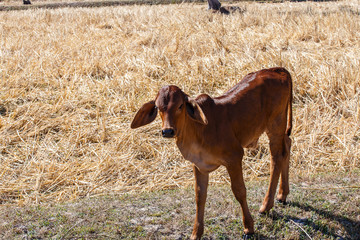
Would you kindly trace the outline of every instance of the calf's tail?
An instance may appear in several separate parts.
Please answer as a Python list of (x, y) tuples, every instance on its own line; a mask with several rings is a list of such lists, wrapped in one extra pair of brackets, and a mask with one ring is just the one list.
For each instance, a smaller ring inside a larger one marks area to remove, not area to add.
[(292, 108), (293, 92), (292, 79), (290, 73), (287, 74), (289, 74), (290, 88), (290, 93), (288, 105), (288, 109), (287, 124), (287, 128), (286, 133), (289, 137), (291, 135), (292, 125)]

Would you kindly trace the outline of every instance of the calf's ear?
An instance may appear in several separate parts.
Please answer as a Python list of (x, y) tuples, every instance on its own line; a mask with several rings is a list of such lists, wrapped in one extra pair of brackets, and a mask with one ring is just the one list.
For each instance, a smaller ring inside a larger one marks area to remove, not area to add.
[(138, 110), (131, 124), (131, 128), (134, 129), (143, 126), (152, 122), (156, 118), (157, 114), (157, 109), (155, 105), (155, 101), (151, 101), (146, 103)]
[(191, 99), (187, 99), (186, 104), (186, 110), (189, 117), (197, 122), (202, 123), (200, 124), (207, 125), (208, 123), (208, 121), (200, 106), (197, 104), (195, 100)]

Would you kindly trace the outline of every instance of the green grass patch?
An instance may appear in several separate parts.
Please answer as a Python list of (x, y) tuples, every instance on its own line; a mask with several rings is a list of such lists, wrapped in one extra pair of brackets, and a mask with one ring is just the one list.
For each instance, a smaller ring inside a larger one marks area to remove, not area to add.
[[(46, 204), (42, 205), (10, 208), (2, 207), (1, 211), (2, 219), (0, 223), (0, 237), (4, 239), (44, 238), (65, 239), (79, 238), (88, 239), (186, 239), (190, 236), (195, 209), (193, 188), (123, 195), (110, 195), (59, 204)], [(360, 239), (360, 209), (359, 189), (352, 184), (360, 180), (357, 173), (349, 176), (320, 175), (305, 179), (293, 180), (288, 205), (277, 204), (267, 215), (257, 215), (267, 184), (266, 180), (247, 182), (248, 196), (248, 202), (255, 221), (256, 232), (255, 239), (322, 239)], [(210, 187), (207, 201), (204, 239), (238, 239), (242, 234), (243, 228), (240, 208), (233, 196), (229, 186), (216, 185)], [(308, 184), (313, 187), (301, 187)]]

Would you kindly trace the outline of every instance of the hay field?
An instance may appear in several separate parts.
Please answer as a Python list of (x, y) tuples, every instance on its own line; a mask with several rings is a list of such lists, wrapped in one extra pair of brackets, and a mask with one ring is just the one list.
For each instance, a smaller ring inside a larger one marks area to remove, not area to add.
[[(245, 13), (226, 16), (206, 12), (206, 5), (185, 4), (164, 6), (136, 6), (87, 9), (28, 10), (27, 11), (0, 12), (0, 203), (20, 205), (53, 201), (64, 201), (112, 192), (123, 193), (190, 186), (193, 182), (192, 165), (182, 158), (173, 140), (162, 139), (160, 135), (160, 119), (142, 129), (130, 130), (130, 123), (137, 109), (146, 101), (153, 99), (161, 85), (176, 84), (193, 97), (203, 92), (217, 97), (235, 84), (247, 73), (269, 67), (284, 66), (291, 72), (294, 83), (294, 117), (292, 139), (291, 176), (307, 176), (321, 172), (351, 171), (359, 168), (360, 144), (360, 17), (359, 3), (354, 1), (325, 3), (282, 3), (278, 4), (238, 3)], [(269, 171), (269, 157), (267, 138), (262, 136), (258, 151), (248, 151), (243, 164), (246, 179), (267, 178)], [(211, 174), (211, 183), (228, 183), (226, 169), (221, 168)]]

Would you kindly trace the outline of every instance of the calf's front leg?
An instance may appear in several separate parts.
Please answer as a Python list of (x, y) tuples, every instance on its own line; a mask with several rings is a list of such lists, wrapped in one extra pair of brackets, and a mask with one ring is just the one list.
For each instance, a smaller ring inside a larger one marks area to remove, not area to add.
[(192, 234), (190, 239), (192, 240), (196, 240), (200, 239), (204, 231), (204, 213), (205, 205), (207, 194), (207, 189), (208, 185), (209, 175), (207, 172), (201, 172), (195, 165), (193, 166), (195, 178), (195, 186), (196, 208), (196, 215)]
[(238, 202), (239, 202), (242, 209), (243, 216), (244, 232), (244, 239), (246, 239), (246, 237), (251, 236), (254, 232), (254, 222), (252, 218), (247, 204), (246, 195), (246, 189), (243, 177), (242, 168), (242, 164), (243, 150), (240, 155), (236, 158), (235, 158), (231, 161), (229, 161), (229, 165), (227, 166), (227, 170), (230, 176), (231, 184), (231, 188)]

